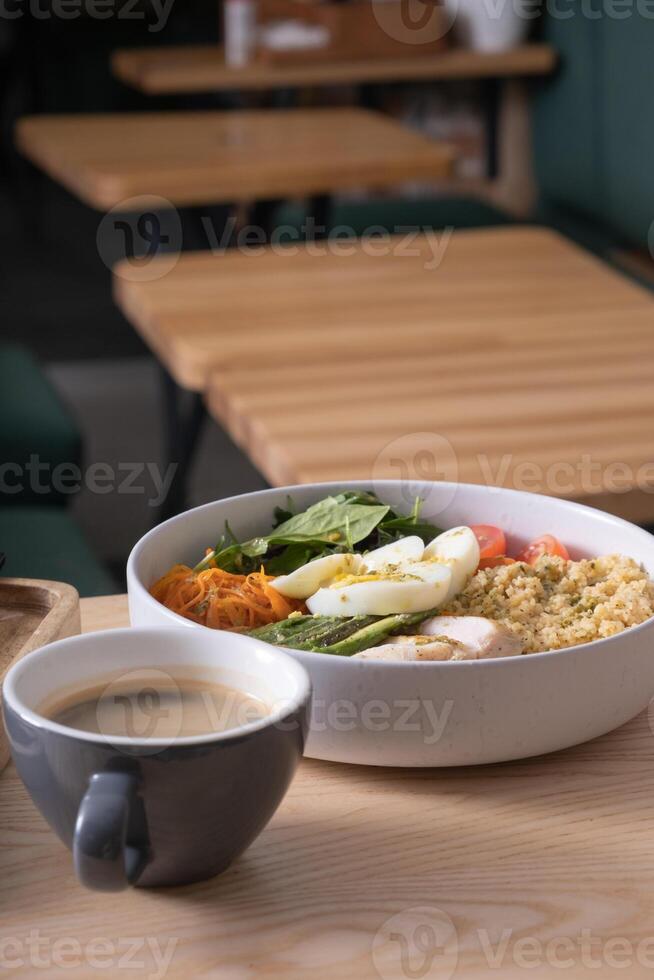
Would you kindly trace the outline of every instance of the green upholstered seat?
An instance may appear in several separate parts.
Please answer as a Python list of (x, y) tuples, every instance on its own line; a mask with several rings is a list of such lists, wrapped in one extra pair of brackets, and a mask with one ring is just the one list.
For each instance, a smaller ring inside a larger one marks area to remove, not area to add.
[(0, 508), (0, 550), (7, 557), (0, 576), (50, 579), (69, 583), (76, 587), (82, 596), (110, 594), (117, 591), (117, 584), (94, 556), (79, 529), (67, 511), (63, 507), (13, 506)]
[[(0, 490), (1, 505), (65, 503), (66, 494), (58, 494), (51, 488), (45, 493), (38, 493), (26, 467), (30, 464), (31, 457), (38, 457), (38, 463), (47, 465), (49, 474), (43, 469), (38, 481), (43, 484), (50, 483), (49, 475), (59, 464), (79, 464), (81, 449), (81, 437), (75, 423), (52, 386), (28, 351), (19, 346), (0, 345), (0, 456), (1, 473)], [(20, 483), (23, 489), (14, 489)]]
[[(506, 224), (511, 220), (507, 214), (480, 200), (470, 197), (453, 197), (446, 196), (439, 198), (413, 199), (382, 198), (359, 201), (339, 201), (332, 205), (328, 220), (329, 228), (351, 228), (353, 235), (360, 236), (371, 229), (383, 229), (391, 233), (398, 230), (423, 227), (436, 228), (454, 227), (459, 228), (479, 227)], [(292, 203), (278, 207), (275, 216), (276, 228), (287, 226), (300, 230), (309, 211), (303, 206)]]

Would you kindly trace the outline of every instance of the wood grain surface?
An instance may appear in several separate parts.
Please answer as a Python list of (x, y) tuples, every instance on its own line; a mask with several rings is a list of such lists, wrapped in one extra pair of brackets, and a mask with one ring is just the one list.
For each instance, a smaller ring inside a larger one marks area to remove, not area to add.
[[(9, 668), (24, 655), (43, 645), (78, 633), (80, 629), (79, 595), (74, 587), (68, 584), (45, 580), (14, 578), (0, 578), (0, 685)], [(9, 760), (9, 748), (2, 722), (2, 706), (0, 697), (0, 772)]]
[[(37, 814), (11, 766), (0, 778), (0, 901), (3, 905), (0, 967), (17, 976), (128, 976), (246, 980), (263, 976), (283, 980), (403, 980), (416, 976), (433, 980), (570, 976), (647, 978), (654, 968), (653, 739), (646, 713), (621, 729), (580, 747), (525, 762), (448, 771), (371, 769), (305, 760), (281, 807), (259, 839), (227, 873), (212, 881), (183, 888), (101, 895), (84, 891), (75, 883), (70, 856)], [(84, 630), (127, 624), (126, 597), (81, 600)]]
[[(295, 249), (294, 254), (187, 254), (164, 277), (147, 283), (129, 282), (116, 269), (115, 290), (120, 307), (182, 386), (208, 392), (209, 409), (274, 485), (330, 479), (415, 476), (495, 483), (585, 500), (633, 519), (654, 521), (654, 457), (651, 433), (654, 422), (654, 304), (649, 293), (552, 231), (523, 227), (455, 232), (435, 261), (441, 233), (407, 242), (401, 235), (385, 249), (349, 243), (349, 255)], [(446, 438), (446, 470), (419, 468), (422, 432)]]
[(216, 112), (177, 112), (25, 117), (17, 122), (15, 133), (16, 145), (33, 163), (88, 204), (103, 211), (119, 204), (127, 210), (141, 207), (139, 197), (160, 196), (174, 205), (206, 204), (324, 193), (355, 187), (381, 188), (412, 179), (435, 180), (449, 175), (454, 157), (449, 147), (433, 141), (381, 115), (361, 108)]
[[(385, 242), (315, 242), (310, 248), (300, 245), (212, 255), (208, 252), (183, 253), (172, 270), (166, 258), (153, 260), (152, 281), (130, 281), (128, 262), (114, 268), (114, 290), (118, 305), (184, 388), (204, 390), (216, 368), (257, 367), (301, 361), (303, 369), (322, 357), (346, 359), (368, 354), (371, 362), (381, 356), (491, 350), (521, 335), (527, 344), (546, 345), (552, 332), (560, 338), (613, 335), (616, 348), (633, 310), (642, 316), (653, 309), (651, 295), (559, 235), (541, 228), (515, 227), (508, 228), (394, 236)], [(160, 279), (154, 276), (156, 262), (163, 266)]]
[(603, 315), (577, 319), (575, 336), (552, 331), (539, 342), (508, 333), (490, 350), (483, 343), (430, 351), (420, 356), (401, 353), (375, 360), (366, 370), (353, 360), (330, 371), (324, 360), (299, 371), (278, 364), (258, 369), (235, 368), (217, 371), (207, 401), (215, 417), (274, 485), (335, 479), (428, 478), (508, 486), (580, 500), (634, 520), (654, 522), (654, 360), (654, 310), (633, 310), (619, 336), (605, 330), (611, 320)]
[(111, 59), (112, 70), (121, 81), (149, 95), (189, 92), (240, 90), (262, 90), (288, 86), (312, 86), (374, 82), (440, 79), (464, 79), (542, 75), (553, 71), (557, 59), (555, 51), (546, 44), (527, 44), (506, 52), (490, 53), (454, 48), (439, 53), (426, 55), (415, 52), (404, 58), (365, 60), (285, 66), (254, 64), (236, 69), (225, 66), (223, 50), (219, 47), (194, 45), (123, 49), (114, 52)]

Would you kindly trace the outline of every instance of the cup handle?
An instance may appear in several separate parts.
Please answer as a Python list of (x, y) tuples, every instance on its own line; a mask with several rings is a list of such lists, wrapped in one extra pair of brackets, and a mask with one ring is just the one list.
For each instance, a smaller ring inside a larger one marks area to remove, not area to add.
[(73, 839), (73, 856), (76, 873), (81, 883), (91, 889), (102, 891), (120, 891), (135, 883), (145, 866), (147, 853), (146, 848), (128, 843), (128, 832), (134, 816), (138, 795), (138, 781), (134, 775), (124, 772), (100, 772), (91, 776), (87, 791), (79, 807)]

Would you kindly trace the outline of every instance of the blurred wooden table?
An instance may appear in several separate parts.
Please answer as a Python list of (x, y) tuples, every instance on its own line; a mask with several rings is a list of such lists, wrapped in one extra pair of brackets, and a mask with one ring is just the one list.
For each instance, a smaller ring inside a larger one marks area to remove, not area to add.
[(461, 80), (483, 80), (483, 109), (486, 122), (486, 179), (475, 190), (515, 214), (529, 214), (535, 194), (531, 152), (530, 102), (526, 82), (531, 77), (548, 75), (554, 71), (558, 60), (557, 52), (549, 45), (531, 43), (498, 54), (453, 47), (436, 54), (423, 55), (416, 44), (406, 58), (330, 62), (310, 61), (304, 65), (280, 66), (253, 63), (239, 70), (225, 65), (223, 49), (215, 45), (207, 46), (191, 45), (173, 47), (122, 49), (114, 52), (111, 63), (115, 76), (147, 95), (176, 94), (211, 91), (221, 93), (281, 92), (285, 101), (294, 99), (292, 89), (341, 85), (362, 85), (361, 97), (367, 105), (378, 105), (379, 99), (375, 86), (396, 82), (431, 82)]
[(111, 64), (114, 75), (125, 83), (148, 95), (237, 90), (245, 91), (295, 87), (374, 83), (390, 81), (408, 81), (515, 77), (548, 74), (556, 65), (556, 52), (547, 44), (527, 44), (506, 52), (488, 53), (456, 48), (425, 56), (416, 52), (403, 59), (368, 59), (357, 61), (321, 62), (317, 60), (303, 65), (279, 66), (254, 63), (242, 68), (231, 68), (225, 64), (223, 49), (215, 45), (194, 45), (123, 49), (113, 52)]
[(208, 204), (327, 193), (354, 187), (380, 188), (415, 179), (435, 180), (449, 175), (454, 157), (450, 149), (376, 113), (361, 108), (208, 112), (147, 113), (26, 117), (18, 121), (15, 134), (17, 147), (36, 165), (90, 206), (103, 210), (119, 205), (138, 210), (140, 196), (159, 195), (174, 205)]
[[(322, 270), (308, 264), (279, 272), (276, 290), (293, 289), (293, 319), (284, 330), (275, 299), (270, 302), (270, 322), (277, 337), (276, 351), (293, 350), (293, 361), (270, 350), (265, 360), (247, 366), (235, 356), (214, 373), (208, 396), (209, 409), (273, 484), (356, 478), (437, 478), (502, 485), (581, 500), (638, 521), (654, 522), (654, 301), (650, 294), (554, 233), (532, 228), (455, 234), (437, 271), (425, 272), (430, 246), (423, 239), (420, 258), (389, 256), (372, 261), (361, 253), (349, 261), (326, 259)], [(309, 290), (325, 298), (312, 316), (303, 301)], [(303, 332), (296, 329), (304, 313), (310, 326)]]
[[(402, 980), (410, 975), (447, 980), (481, 980), (495, 973), (504, 980), (563, 975), (611, 980), (617, 975), (646, 980), (654, 967), (654, 898), (652, 733), (645, 713), (619, 730), (580, 747), (536, 759), (486, 767), (443, 770), (374, 769), (304, 760), (282, 805), (257, 841), (225, 874), (208, 882), (176, 889), (136, 890), (115, 895), (86, 892), (75, 882), (70, 855), (42, 820), (10, 765), (0, 777), (0, 898), (3, 908), (0, 968), (17, 977), (80, 977), (134, 975), (181, 980), (192, 977), (267, 978), (278, 980), (337, 977), (341, 980)], [(128, 625), (125, 596), (81, 600), (84, 630)]]
[(442, 437), (448, 475), (464, 481), (495, 483), (582, 499), (638, 520), (654, 521), (654, 303), (650, 294), (560, 236), (545, 229), (518, 227), (455, 232), (450, 239), (422, 235), (411, 242), (399, 236), (383, 248), (350, 243), (350, 254), (314, 254), (297, 246), (290, 255), (183, 255), (175, 269), (156, 282), (138, 283), (115, 279), (119, 305), (181, 386), (206, 393), (210, 410), (272, 484), (334, 479), (440, 475), (433, 459), (430, 473), (419, 467)]

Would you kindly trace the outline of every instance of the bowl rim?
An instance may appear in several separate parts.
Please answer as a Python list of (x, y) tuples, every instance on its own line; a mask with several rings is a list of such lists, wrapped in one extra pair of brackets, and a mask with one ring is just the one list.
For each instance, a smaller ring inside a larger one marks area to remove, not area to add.
[[(264, 489), (217, 499), (187, 510), (152, 528), (136, 542), (129, 555), (126, 568), (128, 594), (137, 591), (140, 599), (153, 609), (159, 610), (161, 605), (151, 594), (136, 571), (136, 565), (141, 553), (163, 528), (184, 520), (190, 515), (210, 509), (221, 503), (241, 501), (314, 488), (327, 493), (331, 490), (341, 492), (348, 487), (370, 489), (373, 482), (376, 490), (400, 485), (405, 481), (389, 479), (385, 480), (342, 480), (288, 485)], [(634, 636), (654, 626), (654, 616), (611, 636), (554, 650), (548, 650), (511, 656), (454, 661), (377, 661), (377, 669), (404, 670), (408, 668), (427, 670), (462, 670), (498, 668), (509, 663), (531, 662), (604, 646), (626, 636)], [(542, 498), (564, 509), (579, 513), (583, 517), (591, 514), (608, 524), (625, 527), (651, 541), (654, 556), (654, 536), (644, 529), (620, 517), (582, 503), (548, 495), (502, 487), (485, 487), (481, 484), (457, 483), (450, 481), (438, 481), (437, 485), (446, 491), (460, 489), (486, 490), (513, 499)], [(308, 658), (309, 662), (324, 663), (327, 655), (319, 652), (299, 650), (267, 644), (292, 656), (299, 655)], [(212, 630), (202, 624), (192, 622), (163, 606), (166, 616), (174, 618), (174, 625), (165, 628), (176, 628), (178, 622), (186, 628), (195, 627), (215, 633), (230, 631)], [(376, 661), (356, 661), (351, 657), (331, 656), (330, 662), (360, 665)]]
[[(146, 749), (150, 752), (155, 749), (175, 749), (234, 741), (282, 723), (309, 703), (312, 692), (311, 680), (305, 667), (292, 657), (285, 649), (239, 634), (240, 641), (247, 639), (254, 655), (261, 648), (260, 652), (278, 657), (296, 678), (297, 693), (280, 704), (266, 716), (233, 728), (189, 736), (161, 737), (136, 737), (90, 732), (64, 725), (46, 717), (24, 703), (15, 687), (24, 673), (38, 667), (38, 663), (64, 648), (68, 649), (92, 644), (98, 636), (102, 636), (104, 642), (114, 643), (120, 649), (122, 640), (128, 638), (133, 641), (135, 633), (144, 638), (148, 637), (156, 639), (162, 634), (178, 633), (178, 639), (196, 642), (190, 638), (204, 636), (184, 627), (170, 626), (156, 626), (136, 627), (131, 626), (108, 630), (98, 630), (66, 637), (38, 648), (22, 657), (8, 670), (2, 685), (2, 696), (6, 706), (25, 722), (38, 729), (77, 740), (118, 748)], [(212, 634), (221, 633), (233, 639), (234, 634), (225, 631), (211, 630)]]

